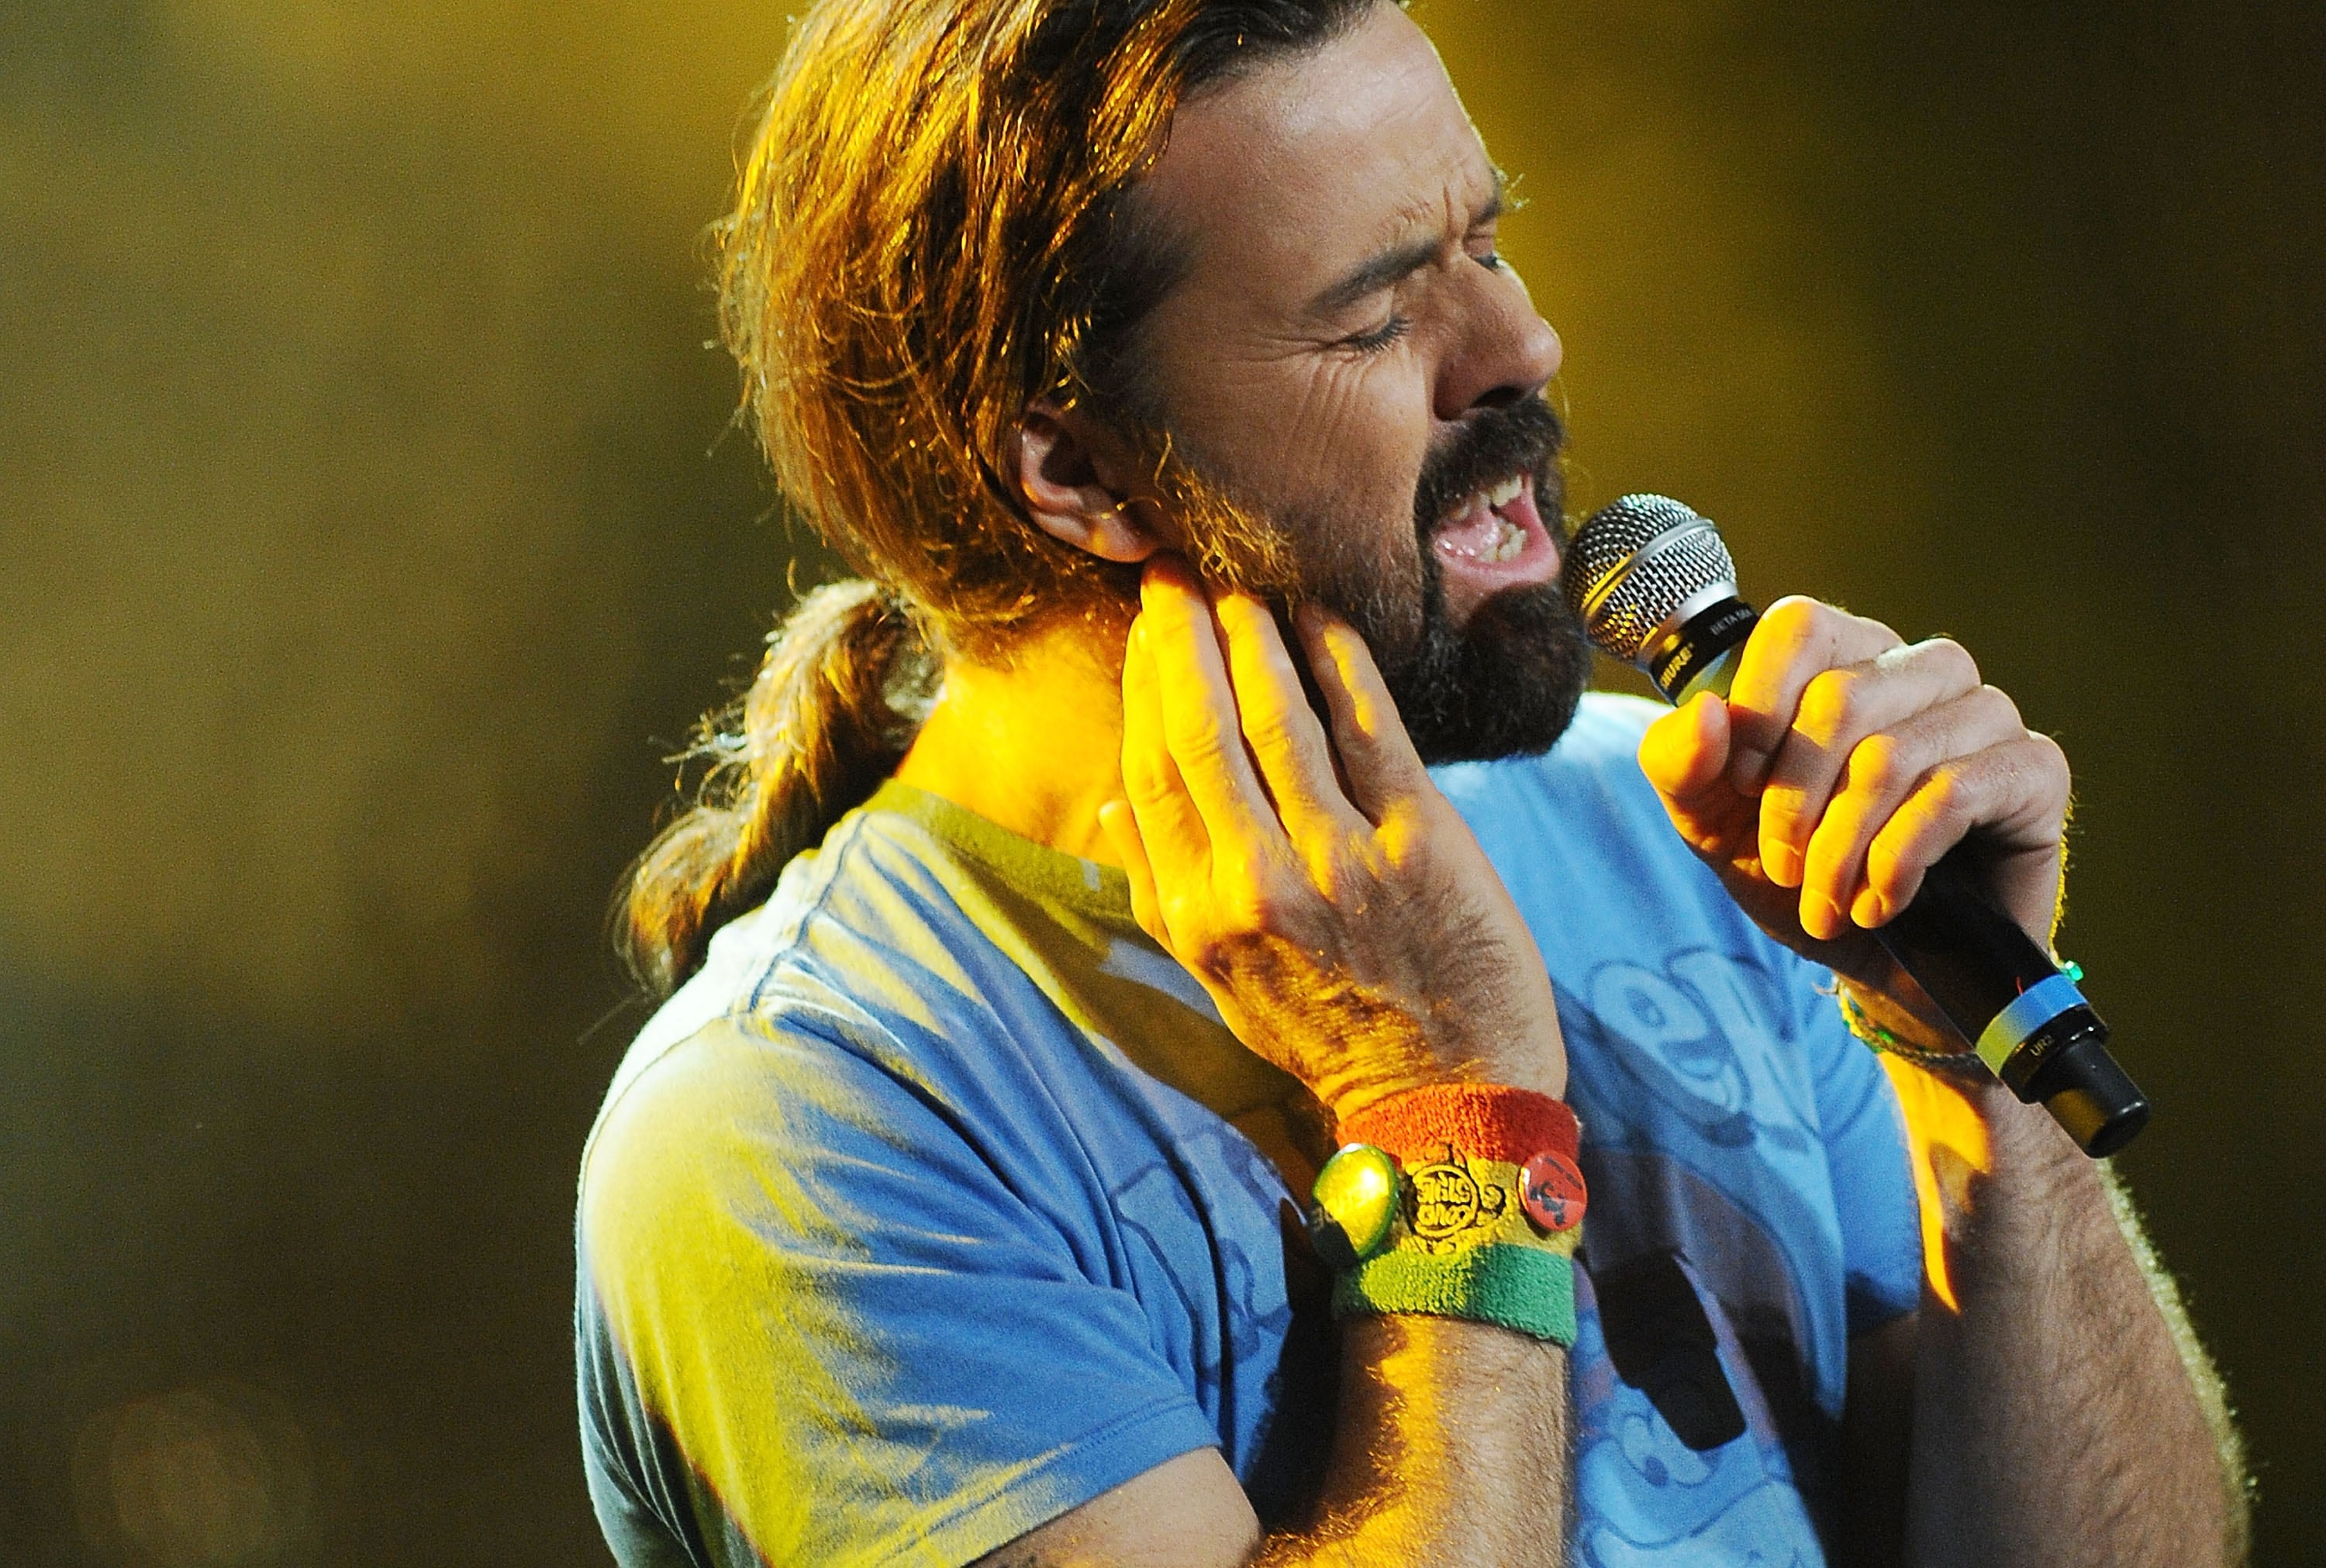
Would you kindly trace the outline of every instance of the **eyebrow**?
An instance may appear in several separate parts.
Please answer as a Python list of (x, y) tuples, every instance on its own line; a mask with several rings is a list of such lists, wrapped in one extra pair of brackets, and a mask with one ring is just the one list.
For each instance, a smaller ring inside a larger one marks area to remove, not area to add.
[[(1314, 318), (1329, 318), (1370, 295), (1393, 284), (1433, 261), (1441, 252), (1443, 240), (1428, 237), (1394, 246), (1369, 258), (1322, 291), (1308, 303), (1307, 313)], [(1474, 229), (1498, 219), (1507, 211), (1507, 181), (1499, 167), (1494, 172), (1494, 193), (1472, 218), (1470, 227)]]

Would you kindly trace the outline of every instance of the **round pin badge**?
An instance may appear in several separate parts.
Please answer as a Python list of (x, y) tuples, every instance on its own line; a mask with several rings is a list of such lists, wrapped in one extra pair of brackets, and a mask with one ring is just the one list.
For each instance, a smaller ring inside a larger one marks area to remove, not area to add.
[(1544, 1151), (1531, 1157), (1521, 1169), (1520, 1184), (1522, 1208), (1532, 1222), (1546, 1232), (1564, 1231), (1581, 1224), (1587, 1204), (1586, 1188), (1577, 1165), (1558, 1154)]
[(1400, 1202), (1400, 1173), (1396, 1161), (1382, 1149), (1354, 1143), (1341, 1149), (1323, 1166), (1311, 1192), (1315, 1207), (1309, 1218), (1309, 1232), (1319, 1254), (1329, 1266), (1344, 1270), (1379, 1251), (1389, 1239)]

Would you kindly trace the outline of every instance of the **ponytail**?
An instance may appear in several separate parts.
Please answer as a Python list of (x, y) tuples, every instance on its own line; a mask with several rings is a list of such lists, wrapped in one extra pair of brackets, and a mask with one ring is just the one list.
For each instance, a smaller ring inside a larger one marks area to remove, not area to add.
[(712, 932), (766, 897), (786, 863), (818, 842), (840, 817), (867, 799), (899, 762), (924, 716), (932, 671), (918, 632), (902, 602), (872, 583), (852, 580), (811, 590), (773, 634), (755, 682), (740, 703), (705, 720), (699, 742), (686, 756), (712, 759), (695, 804), (661, 832), (632, 867), (615, 914), (615, 943), (634, 977), (656, 999), (666, 997), (699, 967)]
[[(767, 896), (783, 867), (868, 796), (903, 756), (934, 685), (930, 648), (976, 664), (1005, 664), (1029, 633), (1135, 609), (1137, 575), (1053, 537), (1033, 524), (1007, 474), (1016, 430), (1038, 398), (1088, 408), (1145, 444), (1160, 438), (1161, 409), (1148, 393), (1143, 324), (1186, 265), (1186, 237), (1131, 196), (1163, 152), (1173, 115), (1186, 96), (1340, 35), (1372, 14), (1378, 0), (809, 0), (768, 90), (731, 215), (718, 226), (721, 335), (740, 363), (745, 407), (786, 503), (866, 579), (810, 593), (777, 633), (745, 701), (708, 721), (689, 758), (709, 765), (694, 805), (664, 830), (631, 869), (611, 920), (616, 946), (647, 991), (666, 996), (699, 967), (712, 931)], [(1199, 556), (1221, 558), (1189, 511)]]

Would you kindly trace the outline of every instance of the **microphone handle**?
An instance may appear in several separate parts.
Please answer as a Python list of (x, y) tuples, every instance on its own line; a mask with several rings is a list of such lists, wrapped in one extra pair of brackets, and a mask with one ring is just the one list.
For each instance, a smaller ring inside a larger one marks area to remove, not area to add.
[(1914, 900), (1873, 935), (1928, 994), (2022, 1102), (2040, 1102), (2086, 1154), (2098, 1159), (2116, 1153), (2148, 1123), (2151, 1103), (2106, 1050), (2108, 1027), (2051, 959), (1997, 905), (1987, 891), (1977, 844), (1966, 840), (1930, 868)]

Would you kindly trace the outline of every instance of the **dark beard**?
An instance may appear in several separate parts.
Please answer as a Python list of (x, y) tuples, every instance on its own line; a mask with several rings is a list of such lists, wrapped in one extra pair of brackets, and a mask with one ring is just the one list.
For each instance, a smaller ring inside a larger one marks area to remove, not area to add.
[(1463, 496), (1515, 470), (1532, 473), (1537, 507), (1554, 540), (1565, 550), (1564, 489), (1559, 457), (1565, 433), (1555, 412), (1540, 396), (1473, 415), (1458, 434), (1428, 458), (1416, 492), (1416, 535), (1422, 577), (1419, 625), (1373, 593), (1317, 594), (1363, 634), (1419, 755), (1429, 765), (1539, 754), (1549, 748), (1569, 726), (1590, 673), (1591, 652), (1558, 582), (1503, 590), (1483, 601), (1458, 630), (1450, 620), (1438, 562), (1429, 544), (1437, 517)]
[(1428, 561), (1427, 598), (1420, 636), (1411, 656), (1382, 673), (1418, 751), (1428, 765), (1540, 754), (1549, 748), (1569, 727), (1590, 672), (1590, 655), (1577, 624), (1557, 583), (1498, 593), (1479, 607), (1466, 626), (1457, 631), (1448, 620), (1435, 562)]
[[(1328, 516), (1278, 512), (1243, 502), (1188, 443), (1168, 432), (1126, 426), (1159, 452), (1156, 471), (1168, 506), (1187, 531), (1187, 552), (1206, 580), (1257, 594), (1282, 609), (1298, 599), (1312, 599), (1342, 616), (1364, 637), (1421, 758), (1429, 765), (1542, 753), (1568, 726), (1591, 669), (1589, 649), (1557, 582), (1499, 592), (1479, 605), (1464, 628), (1452, 624), (1431, 540), (1438, 518), (1460, 498), (1515, 472), (1531, 472), (1543, 524), (1564, 550), (1563, 429), (1555, 411), (1540, 396), (1475, 413), (1425, 461), (1416, 489), (1414, 556), (1391, 561), (1340, 534)], [(1125, 582), (1124, 608), (1136, 612), (1136, 586)]]

